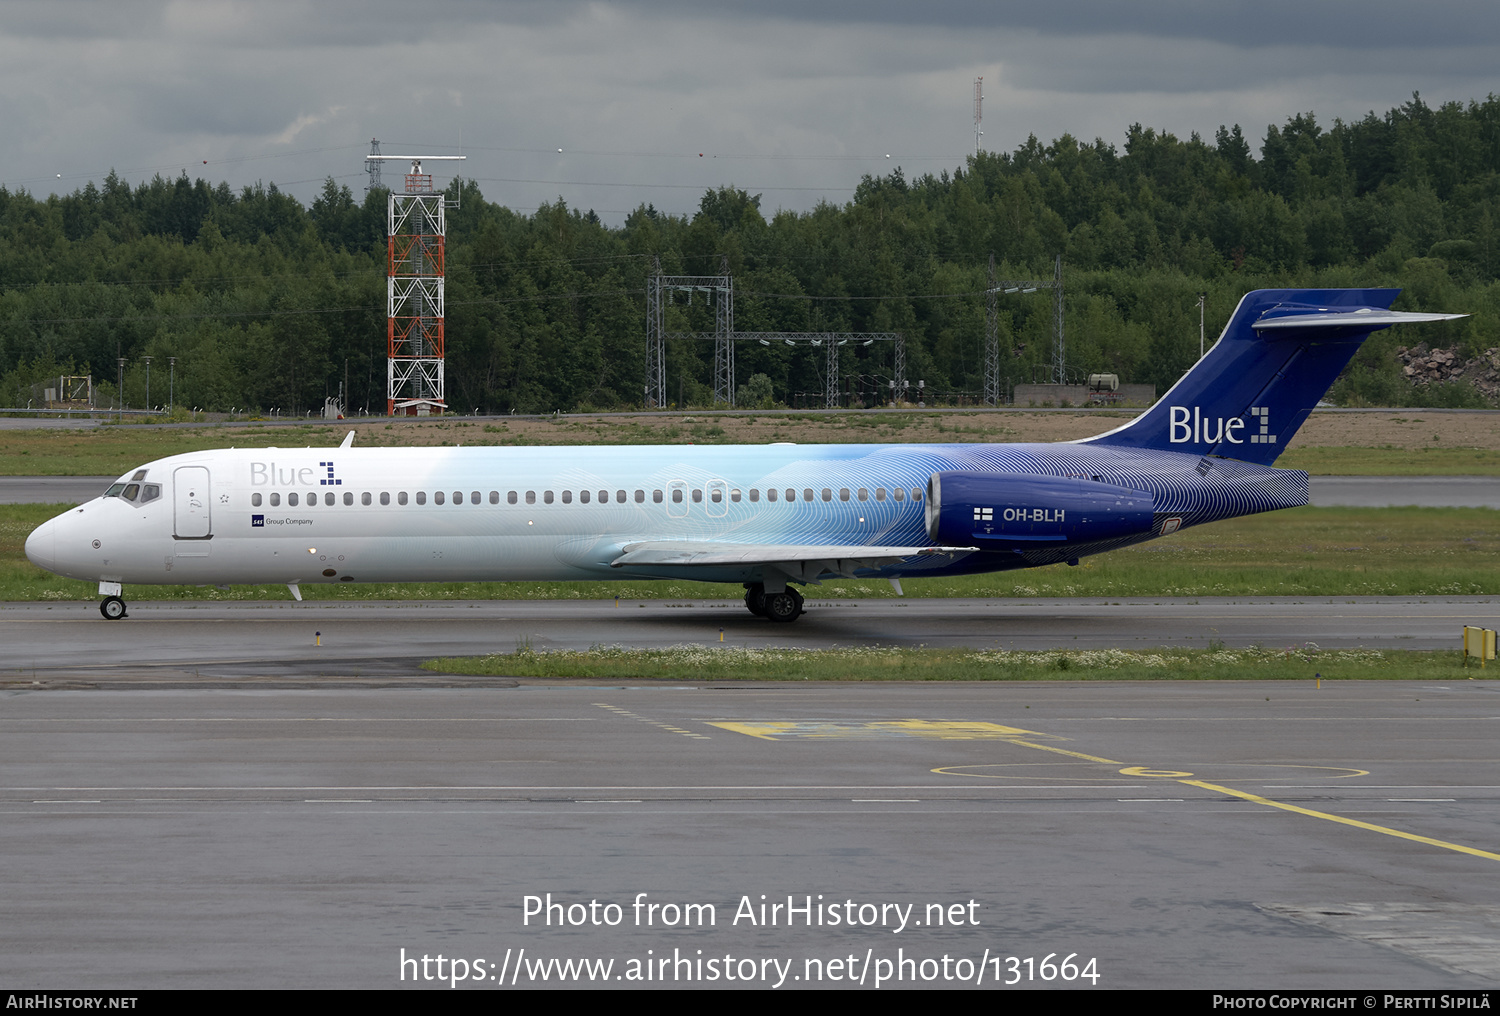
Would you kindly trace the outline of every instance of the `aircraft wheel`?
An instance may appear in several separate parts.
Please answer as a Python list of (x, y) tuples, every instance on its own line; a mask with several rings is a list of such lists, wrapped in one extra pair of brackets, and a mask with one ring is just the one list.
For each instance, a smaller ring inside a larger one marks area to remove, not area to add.
[(780, 622), (792, 622), (803, 612), (803, 597), (793, 589), (788, 589), (781, 593), (765, 596), (766, 615), (771, 619)]
[(744, 600), (746, 608), (754, 615), (760, 617), (767, 617), (766, 596), (763, 585), (757, 583), (747, 587)]
[(111, 596), (104, 599), (100, 605), (100, 611), (103, 617), (108, 620), (116, 620), (126, 617), (126, 605), (123, 599), (117, 596)]

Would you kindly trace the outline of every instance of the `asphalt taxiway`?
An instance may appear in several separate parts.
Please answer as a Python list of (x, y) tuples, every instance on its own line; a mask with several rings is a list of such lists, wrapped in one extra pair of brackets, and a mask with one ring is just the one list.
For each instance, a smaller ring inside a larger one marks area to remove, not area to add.
[(1496, 628), (1500, 604), (1483, 597), (948, 600), (841, 600), (813, 597), (795, 625), (754, 620), (737, 601), (132, 602), (128, 620), (105, 622), (92, 602), (0, 604), (0, 886), (6, 905), (0, 947), (10, 982), (31, 989), (226, 987), (901, 987), (1466, 989), (1500, 984), (1500, 764), (1495, 757), (1500, 681), (1254, 682), (795, 685), (456, 679), (417, 668), (421, 659), (531, 648), (912, 645), (1011, 648), (1284, 645), (1453, 648), (1463, 623)]
[(468, 688), (0, 692), (0, 889), (7, 903), (0, 942), (10, 983), (31, 988), (270, 987), (449, 988), (566, 986), (809, 987), (937, 987), (1454, 989), (1493, 987), (1500, 978), (1500, 780), (1493, 751), (1500, 690), (1493, 681), (826, 685), (527, 683)]
[(647, 648), (674, 646), (822, 648), (877, 645), (1005, 649), (1201, 647), (1210, 644), (1395, 649), (1457, 648), (1462, 626), (1500, 627), (1500, 602), (1486, 597), (1213, 598), (939, 599), (836, 600), (813, 597), (799, 621), (784, 625), (751, 616), (738, 600), (674, 601), (255, 601), (232, 603), (143, 601), (131, 604), (126, 620), (105, 622), (92, 602), (0, 604), (0, 687), (19, 681), (74, 687), (80, 682), (295, 681), (335, 677), (435, 681), (418, 663), (437, 657), (507, 653), (524, 644), (538, 651), (587, 648), (597, 644)]

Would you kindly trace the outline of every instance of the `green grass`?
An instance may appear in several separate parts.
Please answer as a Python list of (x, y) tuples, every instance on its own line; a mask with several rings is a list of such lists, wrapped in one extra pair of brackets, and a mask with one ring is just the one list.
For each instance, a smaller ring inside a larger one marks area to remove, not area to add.
[(1146, 650), (1055, 650), (1039, 652), (958, 649), (858, 648), (819, 650), (742, 648), (711, 643), (657, 650), (596, 646), (589, 650), (536, 652), (522, 645), (515, 653), (427, 661), (423, 668), (453, 674), (534, 678), (789, 681), (891, 681), (1286, 680), (1455, 679), (1490, 676), (1475, 664), (1465, 669), (1460, 651), (1323, 650), (1316, 646)]
[[(841, 443), (924, 441), (1005, 441), (1019, 438), (1004, 418), (946, 418), (909, 414), (852, 415), (845, 417), (799, 417), (794, 415), (734, 418), (755, 430), (726, 431), (718, 419), (555, 419), (539, 430), (503, 422), (479, 424), (458, 418), (424, 425), (428, 438), (438, 437), (442, 444), (487, 445), (621, 445), (793, 440)], [(0, 431), (0, 475), (118, 475), (141, 463), (176, 454), (225, 447), (328, 447), (340, 443), (350, 426), (319, 421), (287, 426), (264, 426), (257, 423), (170, 428), (123, 425), (84, 430), (37, 429)], [(1453, 447), (1293, 447), (1276, 464), (1318, 475), (1500, 475), (1500, 449)], [(402, 428), (361, 425), (360, 447), (401, 446), (412, 439)], [(816, 428), (811, 432), (786, 430), (795, 426)], [(1101, 432), (1115, 420), (1099, 420)]]
[[(1279, 595), (1329, 597), (1360, 595), (1500, 595), (1500, 512), (1488, 509), (1370, 509), (1305, 507), (1201, 526), (1140, 546), (1084, 559), (1081, 564), (964, 577), (902, 580), (905, 594), (916, 597), (1028, 598), (1058, 596), (1103, 598)], [(739, 586), (674, 580), (615, 582), (469, 582), (390, 584), (304, 584), (303, 595), (312, 599), (690, 599), (740, 598)], [(30, 564), (23, 556), (24, 539), (36, 525), (66, 509), (65, 505), (0, 505), (0, 601), (97, 600), (97, 584), (56, 577)], [(285, 586), (239, 586), (226, 591), (203, 587), (130, 585), (125, 592), (129, 600), (251, 600), (288, 598)], [(810, 600), (894, 597), (888, 582), (834, 579), (805, 590)]]
[(258, 427), (254, 425), (229, 427), (169, 428), (114, 426), (83, 430), (37, 429), (0, 431), (0, 475), (70, 476), (117, 475), (132, 467), (154, 459), (193, 451), (229, 447), (290, 447), (338, 445), (350, 428), (318, 423), (298, 426)]

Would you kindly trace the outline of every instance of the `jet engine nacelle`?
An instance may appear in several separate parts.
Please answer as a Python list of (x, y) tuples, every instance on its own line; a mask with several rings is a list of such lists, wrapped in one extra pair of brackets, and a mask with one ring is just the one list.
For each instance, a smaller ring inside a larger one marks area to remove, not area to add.
[(973, 545), (988, 550), (1026, 550), (1088, 543), (1150, 533), (1153, 525), (1154, 497), (1149, 493), (1095, 480), (1019, 474), (948, 471), (933, 473), (928, 483), (925, 509), (928, 535), (942, 545)]

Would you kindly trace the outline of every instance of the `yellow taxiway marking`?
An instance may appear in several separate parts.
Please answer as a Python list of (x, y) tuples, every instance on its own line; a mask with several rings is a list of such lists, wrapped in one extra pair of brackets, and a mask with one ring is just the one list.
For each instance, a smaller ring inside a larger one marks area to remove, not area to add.
[(1179, 779), (1177, 782), (1241, 798), (1259, 804), (1387, 835), (1484, 858), (1500, 861), (1500, 854), (1404, 831), (1280, 802), (1244, 791), (1193, 779)]
[[(1169, 780), (1289, 812), (1500, 862), (1500, 854), (1278, 801), (1263, 796), (1194, 778), (1191, 772), (1133, 765), (1048, 744), (1035, 743), (1035, 739), (1068, 740), (1061, 736), (979, 721), (941, 721), (909, 719), (858, 723), (825, 721), (787, 721), (715, 722), (710, 725), (767, 741), (802, 738), (823, 739), (863, 739), (889, 737), (910, 737), (941, 740), (1002, 740), (1012, 744), (1104, 765), (1120, 767), (1117, 772), (1126, 777)], [(957, 775), (944, 766), (930, 771), (942, 775)], [(626, 715), (634, 715), (616, 707), (598, 703), (602, 707)]]
[(862, 722), (830, 721), (725, 721), (710, 723), (717, 727), (760, 739), (775, 741), (794, 738), (843, 739), (911, 738), (946, 740), (1013, 740), (1018, 737), (1045, 738), (1050, 736), (1043, 733), (986, 722), (970, 721), (941, 721), (907, 719), (901, 720)]
[[(1281, 802), (1245, 791), (1192, 778), (1193, 774), (1185, 771), (1154, 769), (1141, 766), (1125, 766), (1118, 771), (1125, 776), (1165, 779), (1250, 801), (1265, 806), (1341, 824), (1479, 857), (1500, 861), (1500, 854), (1468, 846)], [(1012, 739), (1010, 743), (1025, 747), (1067, 755), (1109, 765), (1123, 765), (1117, 761), (1059, 748)], [(943, 769), (936, 769), (932, 772), (942, 773)]]
[(595, 706), (613, 712), (619, 716), (650, 724), (664, 730), (692, 739), (711, 739), (710, 735), (699, 734), (668, 723), (649, 719), (624, 708), (596, 701)]

